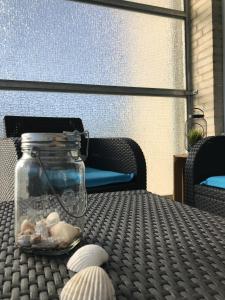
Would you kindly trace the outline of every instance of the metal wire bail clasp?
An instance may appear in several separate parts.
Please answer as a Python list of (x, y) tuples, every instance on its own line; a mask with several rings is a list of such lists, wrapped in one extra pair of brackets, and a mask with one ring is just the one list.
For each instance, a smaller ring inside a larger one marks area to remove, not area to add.
[(85, 155), (82, 155), (82, 158), (84, 162), (86, 160), (88, 156), (89, 146), (89, 132), (87, 131), (85, 131), (80, 134), (85, 136), (84, 137), (88, 140), (87, 141)]
[(85, 150), (85, 154), (81, 154), (80, 152), (80, 155), (83, 161), (85, 161), (86, 160), (88, 156), (89, 146), (89, 132), (87, 130), (82, 132), (78, 131), (79, 130), (75, 130), (71, 132), (67, 131), (63, 131), (63, 135), (64, 133), (72, 143), (73, 141), (75, 145), (78, 145), (79, 150), (81, 147), (81, 136), (83, 135), (87, 140), (86, 148)]

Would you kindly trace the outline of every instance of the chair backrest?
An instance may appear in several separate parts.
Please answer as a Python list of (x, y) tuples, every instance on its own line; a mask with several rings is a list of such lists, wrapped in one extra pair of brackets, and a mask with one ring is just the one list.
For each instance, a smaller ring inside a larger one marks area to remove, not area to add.
[[(5, 116), (4, 118), (6, 134), (6, 137), (21, 137), (22, 133), (33, 132), (51, 132), (56, 133), (66, 131), (72, 131), (77, 130), (83, 132), (84, 130), (82, 120), (79, 118), (72, 118), (50, 117), (39, 117), (17, 116)], [(87, 140), (83, 135), (81, 138), (81, 155), (84, 161), (86, 158), (86, 154)]]
[(71, 131), (78, 130), (82, 132), (84, 130), (81, 118), (70, 118), (48, 117), (38, 117), (16, 116), (5, 116), (4, 118), (6, 134), (6, 137), (20, 137), (22, 133), (31, 132), (56, 132)]

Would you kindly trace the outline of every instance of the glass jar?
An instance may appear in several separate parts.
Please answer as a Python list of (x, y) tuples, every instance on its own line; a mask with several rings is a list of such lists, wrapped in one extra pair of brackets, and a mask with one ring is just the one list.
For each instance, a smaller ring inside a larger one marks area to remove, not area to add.
[(25, 251), (39, 252), (60, 254), (68, 251), (79, 243), (82, 234), (87, 203), (87, 195), (85, 185), (85, 168), (84, 163), (80, 157), (81, 132), (75, 131), (71, 133), (67, 132), (63, 133), (26, 133), (22, 135), (21, 146), (23, 154), (21, 158), (17, 163), (15, 173), (15, 232), (16, 244)]

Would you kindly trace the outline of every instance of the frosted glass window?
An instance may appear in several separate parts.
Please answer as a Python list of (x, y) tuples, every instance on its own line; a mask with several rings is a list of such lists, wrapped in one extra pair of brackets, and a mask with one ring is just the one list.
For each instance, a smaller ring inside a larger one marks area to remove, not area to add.
[(183, 10), (183, 0), (130, 0), (128, 1), (135, 2), (145, 4), (156, 6), (167, 8), (179, 10)]
[(93, 84), (132, 86), (162, 88), (174, 88), (181, 89), (185, 88), (184, 63), (184, 20), (179, 20), (135, 12), (77, 2), (61, 0), (0, 0), (0, 7), (0, 79), (6, 79)]
[(163, 195), (173, 194), (173, 154), (184, 152), (184, 127), (186, 111), (185, 99), (180, 99), (152, 97), (137, 97), (75, 94), (57, 93), (31, 92), (5, 91), (0, 91), (0, 136), (4, 136), (3, 115), (41, 116), (80, 117), (83, 121), (85, 129), (90, 130), (90, 137), (129, 137), (138, 142), (144, 153), (147, 163), (148, 190)]

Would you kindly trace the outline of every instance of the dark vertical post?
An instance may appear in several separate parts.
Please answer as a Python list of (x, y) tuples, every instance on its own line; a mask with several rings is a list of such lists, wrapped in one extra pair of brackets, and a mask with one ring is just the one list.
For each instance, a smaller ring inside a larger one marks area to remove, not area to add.
[[(192, 45), (191, 40), (192, 42), (191, 29), (191, 1), (189, 0), (184, 0), (184, 9), (186, 17), (185, 20), (185, 57), (186, 77), (186, 90), (190, 92), (191, 91), (193, 91), (192, 72)], [(191, 92), (187, 97), (187, 118), (191, 113), (192, 115), (193, 105), (193, 96)]]

